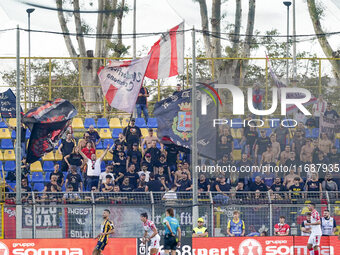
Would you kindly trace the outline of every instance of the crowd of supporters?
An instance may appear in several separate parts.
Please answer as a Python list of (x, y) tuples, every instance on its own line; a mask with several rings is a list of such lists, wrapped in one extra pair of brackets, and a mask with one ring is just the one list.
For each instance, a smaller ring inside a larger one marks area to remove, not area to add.
[[(200, 158), (199, 165), (217, 165), (222, 167), (234, 166), (238, 171), (220, 171), (199, 173), (198, 188), (199, 192), (213, 191), (217, 193), (214, 197), (215, 202), (226, 203), (230, 200), (228, 192), (235, 192), (237, 200), (244, 198), (243, 192), (248, 191), (254, 192), (253, 199), (261, 198), (261, 192), (271, 191), (272, 198), (277, 200), (290, 199), (322, 198), (322, 191), (337, 191), (340, 184), (339, 164), (340, 158), (334, 137), (330, 137), (325, 133), (315, 136), (310, 135), (312, 129), (318, 126), (320, 114), (333, 118), (339, 117), (336, 111), (332, 109), (330, 105), (324, 105), (320, 100), (313, 107), (314, 116), (309, 119), (302, 119), (297, 117), (300, 121), (295, 129), (285, 127), (281, 125), (274, 128), (258, 128), (247, 126), (236, 130), (242, 134), (237, 138), (232, 136), (235, 130), (225, 125), (219, 129), (217, 148), (217, 161)], [(54, 170), (50, 175), (50, 181), (45, 184), (43, 192), (50, 192), (71, 191), (75, 192), (90, 191), (106, 192), (175, 191), (183, 192), (192, 190), (192, 171), (190, 165), (190, 155), (188, 151), (173, 145), (163, 145), (155, 135), (152, 128), (148, 129), (148, 135), (143, 138), (141, 129), (135, 125), (135, 119), (131, 119), (129, 124), (112, 144), (107, 146), (102, 154), (97, 157), (96, 148), (101, 142), (101, 138), (93, 126), (86, 131), (82, 139), (76, 141), (70, 129), (57, 150), (63, 156), (61, 161), (55, 163)], [(30, 174), (29, 165), (23, 157), (22, 164), (22, 191), (31, 191), (28, 175)], [(283, 166), (286, 171), (261, 171), (265, 168)], [(260, 171), (240, 172), (247, 167), (259, 166)], [(113, 157), (110, 161), (103, 160), (107, 153)], [(7, 185), (7, 192), (14, 188)], [(316, 169), (319, 164), (323, 166)]]

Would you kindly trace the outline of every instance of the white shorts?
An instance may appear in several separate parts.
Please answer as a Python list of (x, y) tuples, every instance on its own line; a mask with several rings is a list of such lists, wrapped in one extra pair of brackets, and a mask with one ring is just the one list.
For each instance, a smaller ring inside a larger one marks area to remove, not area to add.
[(160, 237), (158, 234), (150, 240), (149, 248), (152, 249), (159, 249), (160, 245)]
[(312, 244), (314, 246), (312, 247), (317, 246), (319, 246), (320, 245), (321, 235), (316, 235), (312, 233), (309, 237), (308, 242), (308, 244)]

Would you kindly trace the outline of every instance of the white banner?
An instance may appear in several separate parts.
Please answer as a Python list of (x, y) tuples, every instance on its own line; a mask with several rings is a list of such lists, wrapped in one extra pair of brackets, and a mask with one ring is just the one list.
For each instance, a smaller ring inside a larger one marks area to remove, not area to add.
[(144, 78), (145, 72), (149, 62), (150, 57), (149, 55), (141, 59), (137, 59), (129, 61), (112, 61), (106, 66), (101, 67), (98, 71), (98, 75), (102, 88), (103, 93), (110, 106), (123, 111), (127, 112), (132, 113)]

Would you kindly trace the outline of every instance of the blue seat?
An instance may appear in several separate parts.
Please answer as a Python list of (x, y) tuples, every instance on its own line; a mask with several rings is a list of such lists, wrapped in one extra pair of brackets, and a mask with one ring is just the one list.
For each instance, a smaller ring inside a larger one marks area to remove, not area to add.
[(29, 139), (31, 134), (31, 131), (28, 129), (26, 129), (26, 139)]
[[(14, 182), (8, 182), (8, 185), (12, 187), (12, 189), (14, 189), (16, 185), (16, 183)], [(10, 189), (9, 190), (10, 192), (14, 192)]]
[(318, 138), (319, 136), (319, 128), (313, 128), (312, 131), (312, 137), (314, 138)]
[(84, 126), (87, 130), (92, 124), (95, 128), (96, 126), (96, 124), (94, 119), (92, 118), (85, 118), (84, 125)]
[[(28, 139), (30, 138), (31, 133), (29, 129), (27, 129), (26, 132), (25, 138)], [(13, 130), (11, 136), (12, 139), (16, 139), (16, 132), (17, 131)]]
[(53, 172), (54, 170), (54, 162), (52, 161), (44, 161), (43, 166), (43, 171), (48, 172)]
[(112, 138), (118, 138), (119, 134), (119, 133), (123, 133), (123, 129), (121, 128), (114, 128), (112, 132)]
[(234, 149), (237, 150), (241, 149), (241, 147), (239, 143), (238, 139), (233, 139), (234, 145)]
[(157, 119), (155, 118), (149, 118), (148, 120), (147, 127), (150, 128), (158, 128), (158, 126)]
[(273, 131), (271, 128), (265, 128), (266, 132), (266, 136), (270, 136)]
[(109, 128), (109, 126), (108, 122), (106, 118), (99, 118), (97, 121), (97, 128)]
[(33, 190), (37, 190), (38, 192), (42, 192), (43, 191), (45, 186), (44, 183), (38, 182), (39, 183), (34, 183), (34, 185)]
[(16, 168), (15, 161), (5, 161), (4, 168), (5, 171), (15, 171)]
[(143, 118), (136, 118), (135, 123), (136, 126), (140, 128), (146, 128), (147, 127), (145, 121), (145, 119)]
[(159, 149), (161, 149), (161, 145), (158, 143), (157, 142), (156, 147)]
[(103, 142), (103, 148), (106, 149), (109, 144), (110, 146), (110, 147), (114, 144), (114, 140), (112, 139), (104, 139)]
[(101, 171), (104, 172), (106, 167), (106, 165), (104, 161), (102, 161), (101, 164)]
[(5, 150), (9, 149), (13, 149), (13, 147), (14, 149), (13, 144), (11, 139), (2, 139), (1, 142), (1, 149), (7, 149)]
[(44, 178), (42, 173), (40, 172), (35, 172), (33, 173), (32, 174), (32, 182), (44, 182)]
[(0, 121), (0, 128), (8, 128), (7, 124), (3, 121)]
[(98, 144), (97, 146), (96, 144), (96, 149), (103, 149), (103, 144), (101, 140)]
[(335, 141), (335, 145), (338, 150), (340, 148), (340, 144), (339, 139), (336, 139)]
[(50, 180), (51, 172), (46, 172), (45, 175), (45, 182), (49, 182)]
[(232, 119), (232, 127), (235, 128), (242, 128), (243, 126), (243, 120), (239, 118), (234, 118), (236, 119)]
[(312, 138), (312, 131), (311, 133), (310, 129), (306, 128), (305, 130), (306, 134), (306, 138)]

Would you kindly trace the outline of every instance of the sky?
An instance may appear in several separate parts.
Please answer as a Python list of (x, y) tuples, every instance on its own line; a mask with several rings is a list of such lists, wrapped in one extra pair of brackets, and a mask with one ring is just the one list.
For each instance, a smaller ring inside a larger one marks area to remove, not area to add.
[[(186, 29), (194, 27), (201, 29), (199, 6), (192, 0), (137, 0), (137, 32), (160, 32), (165, 31), (185, 20)], [(286, 10), (281, 0), (257, 0), (256, 5), (255, 27), (262, 35), (266, 30), (276, 29), (282, 34), (286, 34)], [(62, 36), (31, 32), (31, 55), (39, 57), (67, 57), (68, 53)], [(27, 15), (25, 10), (31, 7), (18, 0), (0, 0), (0, 29), (15, 28), (17, 24), (23, 28), (27, 28)], [(37, 8), (31, 15), (31, 29), (40, 30), (61, 31), (56, 12)], [(322, 24), (326, 32), (340, 31), (340, 7), (339, 0), (321, 0), (322, 4), (325, 9), (325, 14)], [(296, 0), (296, 28), (297, 34), (313, 34), (314, 32), (305, 0)], [(4, 57), (15, 56), (16, 48), (15, 30), (8, 32), (0, 32), (0, 56)], [(225, 16), (223, 22), (222, 31), (228, 22), (233, 23), (235, 8), (234, 0), (223, 1), (222, 12)], [(317, 53), (319, 57), (325, 57), (318, 43), (309, 41), (297, 44), (297, 51), (304, 50)], [(145, 38), (137, 38), (137, 57), (140, 50), (148, 51), (159, 36), (158, 35)], [(123, 33), (132, 33), (133, 12), (131, 11), (124, 17), (123, 26)], [(28, 56), (28, 36), (26, 32), (21, 32), (21, 56)], [(246, 21), (248, 9), (248, 0), (242, 0), (243, 17), (242, 32), (245, 33)], [(96, 14), (83, 14), (83, 19), (95, 28), (96, 20)], [(55, 0), (30, 0), (30, 2), (46, 6), (55, 7)], [(191, 34), (186, 32), (186, 56), (191, 56)], [(329, 39), (334, 50), (340, 48), (340, 36), (334, 36)], [(86, 39), (86, 49), (94, 49), (94, 40)], [(265, 57), (264, 50), (260, 48), (251, 55)], [(126, 0), (131, 10), (133, 8), (133, 0)], [(2, 62), (3, 66), (13, 65), (12, 61)], [(122, 41), (128, 45), (132, 45), (132, 39)], [(87, 5), (83, 8), (91, 11), (95, 8)], [(70, 33), (75, 31), (74, 26), (70, 24)], [(208, 10), (211, 5), (211, 0), (207, 0)], [(131, 50), (128, 56), (132, 55)], [(69, 17), (72, 22), (73, 18)]]

